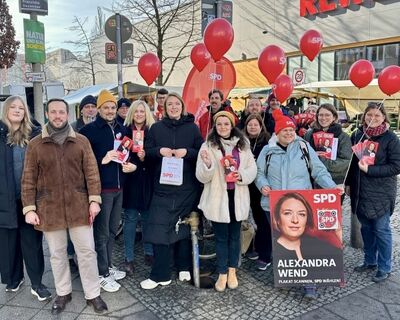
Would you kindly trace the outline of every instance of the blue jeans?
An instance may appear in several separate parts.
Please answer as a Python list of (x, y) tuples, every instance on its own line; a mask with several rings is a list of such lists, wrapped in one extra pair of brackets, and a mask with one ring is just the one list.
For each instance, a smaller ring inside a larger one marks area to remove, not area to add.
[(101, 194), (102, 201), (100, 213), (96, 217), (93, 224), (94, 230), (95, 247), (97, 254), (98, 267), (100, 276), (107, 276), (109, 273), (109, 269), (112, 265), (113, 246), (114, 247), (116, 233), (121, 219), (122, 203), (122, 190), (118, 191), (112, 192), (106, 192)]
[(217, 269), (218, 274), (226, 274), (228, 271), (228, 267), (237, 268), (240, 254), (240, 240), (241, 222), (233, 221), (229, 223), (224, 223), (212, 222), (215, 239), (216, 243)]
[(378, 270), (387, 273), (391, 272), (392, 248), (392, 235), (390, 225), (390, 214), (386, 214), (376, 219), (369, 219), (358, 214), (358, 218), (361, 224), (361, 231), (364, 244), (364, 262), (369, 265), (378, 265)]
[[(124, 209), (124, 223), (123, 230), (124, 240), (125, 258), (128, 263), (134, 261), (134, 248), (136, 233), (136, 228), (139, 216), (139, 211), (136, 209)], [(145, 225), (147, 221), (148, 215), (148, 211), (142, 211), (140, 214), (142, 225), (142, 238), (144, 238)], [(145, 255), (153, 255), (153, 248), (152, 244), (143, 242), (144, 251)]]

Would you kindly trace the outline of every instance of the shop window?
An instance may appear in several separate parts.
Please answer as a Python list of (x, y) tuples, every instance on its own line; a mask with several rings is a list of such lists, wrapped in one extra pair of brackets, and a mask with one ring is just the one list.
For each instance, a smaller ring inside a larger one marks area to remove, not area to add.
[(380, 71), (387, 66), (392, 65), (399, 65), (400, 53), (400, 43), (394, 43), (392, 44), (378, 45), (374, 46), (370, 46), (366, 48), (366, 55), (368, 60), (371, 61), (375, 68), (375, 73), (376, 71), (375, 77), (377, 77)]
[(365, 47), (355, 47), (357, 48), (352, 48), (340, 50), (337, 50), (335, 53), (336, 66), (335, 67), (335, 80), (348, 80), (348, 72), (352, 64), (356, 61), (365, 57)]
[(320, 73), (319, 80), (322, 81), (330, 81), (334, 80), (335, 64), (335, 53), (333, 52), (326, 52), (320, 54), (320, 70), (319, 75)]

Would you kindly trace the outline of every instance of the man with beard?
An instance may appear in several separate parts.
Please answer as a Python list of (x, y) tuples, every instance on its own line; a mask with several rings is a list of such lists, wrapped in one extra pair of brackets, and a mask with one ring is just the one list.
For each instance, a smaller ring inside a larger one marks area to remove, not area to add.
[(247, 105), (241, 116), (240, 120), (237, 126), (239, 129), (243, 130), (245, 126), (246, 121), (249, 115), (254, 114), (258, 114), (263, 118), (261, 119), (265, 120), (264, 114), (262, 111), (262, 106), (261, 101), (257, 98), (250, 98), (248, 101)]
[(231, 106), (226, 104), (225, 105), (222, 103), (223, 99), (223, 94), (219, 89), (214, 89), (209, 92), (208, 96), (210, 104), (207, 108), (208, 112), (204, 113), (199, 119), (198, 124), (199, 122), (199, 128), (202, 136), (205, 141), (208, 134), (213, 127), (213, 117), (217, 112), (222, 111), (228, 111), (234, 115), (235, 125), (238, 123), (238, 119)]
[(42, 134), (36, 137), (29, 143), (26, 154), (25, 165), (22, 180), (22, 194), (23, 210), (26, 222), (34, 225), (37, 230), (43, 231), (49, 246), (51, 264), (57, 295), (52, 307), (52, 313), (57, 314), (63, 311), (67, 303), (71, 301), (72, 285), (67, 253), (67, 229), (74, 245), (79, 263), (80, 275), (87, 304), (93, 306), (95, 311), (99, 313), (107, 310), (107, 306), (100, 296), (100, 287), (98, 279), (96, 254), (94, 243), (92, 224), (100, 210), (101, 196), (100, 179), (96, 161), (88, 140), (83, 136), (75, 132), (68, 123), (68, 105), (63, 99), (51, 99), (47, 105), (46, 115), (49, 121), (43, 128)]
[(96, 158), (100, 174), (102, 203), (100, 213), (94, 223), (94, 233), (100, 279), (100, 284), (103, 290), (110, 292), (117, 292), (120, 288), (120, 284), (116, 281), (125, 278), (126, 273), (117, 269), (112, 263), (113, 249), (117, 230), (121, 219), (123, 191), (122, 187), (124, 184), (125, 173), (133, 172), (136, 168), (134, 164), (127, 162), (121, 164), (114, 161), (118, 159), (118, 153), (114, 148), (114, 141), (119, 139), (119, 143), (124, 137), (129, 134), (128, 129), (116, 121), (117, 109), (117, 102), (115, 97), (107, 90), (102, 90), (97, 99), (98, 116), (95, 121), (87, 125), (81, 129), (80, 133), (87, 137), (90, 143)]

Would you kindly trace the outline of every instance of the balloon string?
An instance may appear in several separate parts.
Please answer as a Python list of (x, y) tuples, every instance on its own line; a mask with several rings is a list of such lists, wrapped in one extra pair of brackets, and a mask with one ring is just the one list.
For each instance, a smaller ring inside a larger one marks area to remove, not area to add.
[[(210, 104), (208, 112), (208, 120), (206, 133), (206, 137), (208, 136), (210, 128), (210, 122), (212, 121), (211, 116), (211, 111), (212, 107)], [(212, 76), (212, 86), (211, 93), (215, 88), (215, 82), (217, 67), (217, 62), (214, 62), (214, 72)]]

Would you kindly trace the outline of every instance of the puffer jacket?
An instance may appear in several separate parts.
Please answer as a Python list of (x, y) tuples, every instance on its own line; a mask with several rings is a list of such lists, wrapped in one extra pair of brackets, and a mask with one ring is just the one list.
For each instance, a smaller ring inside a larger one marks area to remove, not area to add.
[[(335, 138), (338, 138), (338, 143), (337, 156), (336, 160), (332, 160), (320, 157), (321, 162), (325, 165), (331, 175), (333, 180), (338, 184), (343, 184), (346, 174), (348, 167), (350, 163), (352, 153), (350, 137), (344, 132), (339, 124), (334, 124), (326, 131), (329, 133), (333, 133)], [(309, 142), (311, 146), (315, 149), (313, 137), (313, 133), (320, 132), (320, 130), (314, 129), (309, 129), (303, 138)]]
[[(374, 219), (382, 216), (386, 214), (392, 214), (394, 210), (397, 191), (397, 175), (400, 174), (400, 141), (394, 133), (388, 130), (381, 135), (373, 137), (369, 139), (378, 143), (378, 148), (376, 153), (374, 165), (369, 165), (367, 173), (362, 172), (358, 166), (358, 159), (354, 154), (346, 181), (346, 186), (350, 186), (350, 192), (352, 212), (358, 215), (361, 215), (370, 219)], [(359, 128), (352, 134), (351, 139), (353, 146), (359, 142), (366, 140), (366, 135), (361, 139), (363, 135), (362, 128)]]
[[(299, 190), (312, 189), (312, 184), (310, 180), (308, 169), (301, 148), (299, 141), (304, 140), (297, 136), (294, 141), (289, 144), (286, 151), (281, 148), (277, 143), (277, 139), (275, 135), (269, 140), (269, 144), (263, 148), (257, 160), (257, 170), (256, 185), (260, 191), (263, 186), (268, 186), (273, 190)], [(316, 153), (306, 141), (311, 163), (311, 175), (315, 182), (323, 188), (334, 188), (337, 186)], [(270, 211), (269, 202), (269, 197), (262, 196), (261, 203), (262, 208), (266, 211)], [(267, 174), (265, 176), (266, 166), (266, 156), (271, 154)]]
[[(221, 150), (211, 146), (207, 142), (202, 145), (197, 159), (196, 172), (197, 179), (204, 184), (204, 189), (200, 200), (199, 207), (203, 211), (206, 218), (212, 221), (222, 223), (230, 223), (229, 205), (227, 189), (227, 185), (225, 178), (224, 170), (220, 162), (223, 157)], [(239, 155), (240, 161), (238, 171), (242, 177), (242, 181), (236, 181), (235, 186), (234, 198), (235, 206), (235, 216), (237, 221), (246, 220), (248, 216), (250, 207), (250, 199), (248, 185), (256, 178), (257, 169), (254, 157), (249, 147), (243, 150), (239, 150)], [(200, 152), (206, 149), (210, 156), (212, 163), (210, 169), (206, 166), (201, 158)]]

